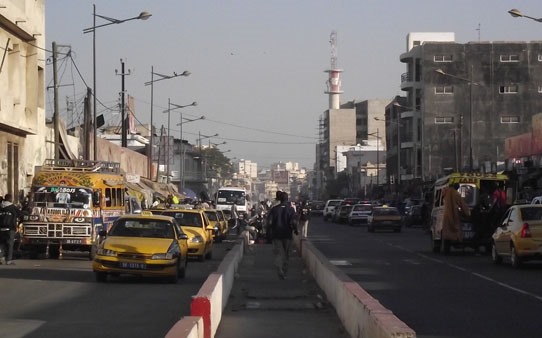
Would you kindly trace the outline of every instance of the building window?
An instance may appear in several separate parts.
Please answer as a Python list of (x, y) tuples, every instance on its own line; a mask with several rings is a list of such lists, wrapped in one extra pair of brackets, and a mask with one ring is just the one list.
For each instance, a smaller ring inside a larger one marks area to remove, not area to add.
[(439, 87), (435, 87), (435, 94), (453, 94), (453, 86), (437, 86)]
[(435, 124), (450, 124), (454, 123), (454, 118), (450, 116), (445, 116), (443, 117), (435, 117)]
[(538, 93), (542, 93), (542, 86), (538, 86)]
[(518, 116), (501, 116), (501, 123), (519, 123), (520, 121), (520, 117)]
[(509, 55), (500, 55), (500, 62), (519, 62), (519, 55), (511, 54)]
[(538, 61), (541, 62), (542, 62), (542, 54), (539, 54), (538, 57)]
[(500, 86), (499, 89), (499, 93), (504, 94), (513, 94), (518, 93), (518, 85), (510, 85), (506, 86)]
[(435, 55), (434, 58), (434, 62), (452, 62), (453, 60), (453, 55)]

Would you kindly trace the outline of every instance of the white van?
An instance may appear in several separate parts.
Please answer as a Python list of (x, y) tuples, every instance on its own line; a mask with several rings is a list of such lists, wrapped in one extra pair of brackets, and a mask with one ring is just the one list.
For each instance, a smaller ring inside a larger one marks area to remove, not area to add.
[(340, 204), (343, 200), (341, 199), (329, 199), (331, 200), (327, 200), (323, 211), (323, 217), (325, 221), (330, 220), (334, 212), (336, 206)]

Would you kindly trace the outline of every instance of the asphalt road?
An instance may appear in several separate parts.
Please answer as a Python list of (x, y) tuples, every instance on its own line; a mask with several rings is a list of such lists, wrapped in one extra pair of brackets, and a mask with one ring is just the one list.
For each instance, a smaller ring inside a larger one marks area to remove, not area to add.
[(191, 297), (196, 294), (209, 274), (215, 270), (233, 242), (223, 242), (214, 246), (213, 259), (202, 262), (190, 259), (186, 277), (174, 285), (162, 280), (137, 278), (128, 276), (104, 283), (96, 283), (88, 256), (73, 252), (65, 254), (62, 260), (43, 259), (39, 260), (18, 259), (15, 266), (0, 265), (0, 337), (50, 338), (67, 337), (88, 338), (101, 337), (164, 337), (170, 328), (182, 317), (190, 314)]
[(476, 255), (471, 251), (454, 251), (448, 256), (432, 253), (429, 238), (420, 228), (403, 228), (402, 233), (384, 232), (368, 233), (365, 226), (351, 227), (347, 225), (324, 222), (321, 217), (312, 217), (308, 236), (318, 249), (399, 318), (417, 332), (417, 338), (439, 337), (484, 338), (541, 337), (540, 315), (542, 311), (542, 262), (527, 263), (523, 269), (515, 270), (507, 264), (496, 266), (489, 255)]

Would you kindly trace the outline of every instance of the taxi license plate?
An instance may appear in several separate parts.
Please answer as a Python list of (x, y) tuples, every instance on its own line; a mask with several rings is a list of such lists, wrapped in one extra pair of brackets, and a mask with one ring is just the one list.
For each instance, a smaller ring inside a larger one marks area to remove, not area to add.
[(64, 241), (66, 242), (64, 243), (69, 244), (82, 244), (82, 240), (78, 239), (68, 239)]
[(138, 263), (124, 262), (120, 262), (119, 264), (120, 268), (129, 269), (143, 270), (146, 269), (146, 264), (144, 263)]

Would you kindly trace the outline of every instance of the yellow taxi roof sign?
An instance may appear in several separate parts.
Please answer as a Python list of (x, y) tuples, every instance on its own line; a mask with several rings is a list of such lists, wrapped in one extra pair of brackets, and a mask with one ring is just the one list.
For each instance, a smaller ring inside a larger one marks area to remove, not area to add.
[(153, 216), (153, 213), (151, 211), (145, 210), (143, 211), (141, 211), (141, 215), (144, 216)]

